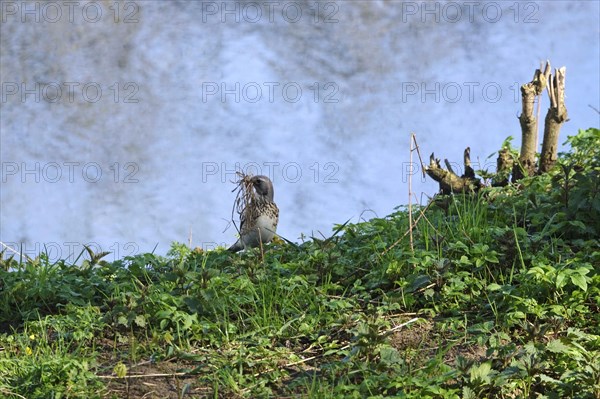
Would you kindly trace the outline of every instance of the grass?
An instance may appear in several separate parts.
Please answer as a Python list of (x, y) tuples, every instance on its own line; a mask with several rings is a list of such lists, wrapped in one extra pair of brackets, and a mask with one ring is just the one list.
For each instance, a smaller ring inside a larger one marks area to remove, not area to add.
[(75, 265), (62, 261), (51, 263), (44, 254), (33, 260), (20, 260), (4, 256), (0, 269), (0, 397), (12, 398), (327, 398), (600, 398), (600, 165), (600, 130), (590, 129), (570, 138), (571, 152), (561, 155), (558, 167), (549, 174), (523, 180), (520, 187), (486, 189), (477, 196), (445, 198), (413, 212), (424, 212), (414, 229), (414, 252), (409, 247), (407, 210), (400, 208), (390, 216), (361, 223), (335, 226), (333, 236), (325, 240), (313, 239), (296, 246), (277, 241), (261, 253), (258, 249), (235, 255), (221, 249), (202, 253), (175, 242), (167, 255), (143, 254), (108, 263), (95, 254)]

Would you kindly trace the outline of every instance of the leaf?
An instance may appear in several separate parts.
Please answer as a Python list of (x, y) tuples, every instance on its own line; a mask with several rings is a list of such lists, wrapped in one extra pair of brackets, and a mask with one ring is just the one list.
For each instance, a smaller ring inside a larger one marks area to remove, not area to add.
[(557, 384), (561, 383), (561, 381), (553, 378), (547, 375), (547, 374), (542, 373), (538, 375), (540, 376), (539, 377), (542, 382), (552, 383), (553, 384)]
[(578, 220), (573, 220), (568, 222), (568, 224), (572, 226), (577, 227), (582, 231), (580, 232), (585, 232), (586, 230), (586, 225), (582, 222)]
[(571, 348), (564, 344), (560, 339), (550, 341), (546, 346), (546, 349), (551, 352), (556, 353), (563, 353), (567, 354), (570, 352)]
[(526, 318), (526, 314), (522, 311), (516, 311), (511, 313), (510, 312), (510, 316), (513, 318), (518, 319), (524, 319)]
[(560, 289), (561, 288), (566, 284), (566, 282), (565, 280), (567, 276), (567, 273), (563, 272), (559, 272), (556, 278), (556, 288)]
[(459, 265), (465, 265), (469, 266), (473, 264), (472, 263), (468, 257), (464, 255), (462, 255), (458, 262)]
[(587, 275), (590, 271), (592, 269), (591, 265), (587, 264), (586, 265), (586, 266), (579, 267), (576, 271), (576, 273), (577, 273), (583, 276), (583, 275)]
[(339, 349), (330, 349), (326, 351), (323, 354), (323, 356), (327, 356), (338, 353), (339, 351)]
[(120, 362), (113, 368), (113, 373), (119, 378), (123, 378), (127, 375), (128, 369), (127, 371), (127, 366)]
[(142, 315), (137, 315), (134, 320), (137, 325), (142, 328), (146, 326), (146, 320), (144, 316)]
[(488, 285), (487, 288), (488, 291), (497, 291), (501, 289), (502, 287), (502, 286), (496, 283), (492, 283)]
[(431, 281), (430, 277), (426, 275), (417, 275), (411, 283), (409, 288), (409, 292), (415, 291), (416, 290), (429, 284)]
[(473, 382), (479, 380), (486, 382), (490, 382), (491, 362), (486, 362), (476, 365), (470, 368), (470, 380)]
[(476, 399), (477, 397), (477, 396), (473, 390), (466, 386), (464, 386), (463, 389), (463, 399)]
[(390, 346), (383, 346), (380, 350), (381, 361), (387, 365), (391, 365), (401, 363), (403, 360), (398, 351), (398, 350)]
[(585, 292), (587, 292), (587, 282), (585, 276), (584, 276), (580, 274), (572, 274), (571, 277), (571, 282)]
[(530, 268), (527, 272), (527, 274), (542, 275), (546, 274), (545, 273), (545, 272), (541, 267), (537, 266)]

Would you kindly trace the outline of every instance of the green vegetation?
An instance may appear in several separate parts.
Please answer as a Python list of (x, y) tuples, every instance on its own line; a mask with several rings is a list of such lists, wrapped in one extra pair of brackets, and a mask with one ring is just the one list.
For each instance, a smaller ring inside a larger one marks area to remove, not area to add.
[(311, 240), (297, 246), (277, 242), (263, 252), (257, 249), (236, 256), (223, 250), (201, 252), (176, 243), (166, 257), (144, 254), (109, 263), (96, 256), (75, 266), (62, 261), (51, 263), (43, 253), (35, 261), (21, 262), (5, 253), (0, 270), (0, 397), (36, 399), (83, 398), (386, 398), (600, 398), (600, 141), (600, 129), (588, 129), (569, 139), (571, 149), (549, 174), (522, 180), (520, 186), (486, 189), (476, 197), (453, 196), (413, 210), (413, 218), (421, 217), (413, 231), (414, 252), (410, 247), (407, 211), (403, 208), (385, 218), (337, 226), (332, 238)]

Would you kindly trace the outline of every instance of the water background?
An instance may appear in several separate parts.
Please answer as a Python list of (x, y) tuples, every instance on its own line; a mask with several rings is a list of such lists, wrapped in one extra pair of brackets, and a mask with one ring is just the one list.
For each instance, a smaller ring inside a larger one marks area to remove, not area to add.
[[(235, 170), (271, 176), (281, 214), (278, 232), (290, 240), (330, 234), (335, 223), (382, 217), (408, 202), (408, 176), (413, 174), (414, 201), (424, 202), (437, 191), (437, 185), (409, 164), (409, 135), (415, 132), (426, 162), (431, 152), (461, 165), (463, 149), (469, 145), (475, 167), (494, 169), (494, 158), (486, 160), (510, 134), (520, 146), (520, 85), (529, 81), (542, 60), (550, 59), (554, 67), (566, 66), (566, 102), (570, 119), (561, 132), (561, 142), (581, 128), (599, 125), (600, 94), (600, 3), (596, 1), (482, 2), (304, 1), (269, 3), (245, 1), (214, 2), (166, 1), (48, 3), (2, 1), (0, 10), (1, 138), (0, 240), (31, 256), (46, 250), (51, 258), (75, 258), (86, 243), (97, 251), (112, 251), (107, 260), (153, 250), (163, 255), (174, 240), (208, 249), (235, 242), (236, 230), (231, 224)], [(542, 119), (548, 106), (546, 95), (542, 104)]]

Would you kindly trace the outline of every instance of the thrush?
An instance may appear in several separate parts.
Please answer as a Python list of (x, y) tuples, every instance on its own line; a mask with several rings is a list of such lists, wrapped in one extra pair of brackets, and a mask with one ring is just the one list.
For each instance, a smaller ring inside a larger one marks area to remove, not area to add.
[(259, 246), (272, 240), (274, 236), (278, 222), (279, 212), (277, 205), (273, 201), (274, 194), (273, 185), (271, 181), (268, 177), (261, 175), (250, 177), (254, 193), (252, 193), (251, 200), (246, 204), (246, 208), (241, 212), (240, 221), (240, 236), (236, 243), (231, 246), (228, 250), (232, 252), (237, 252), (244, 249)]

